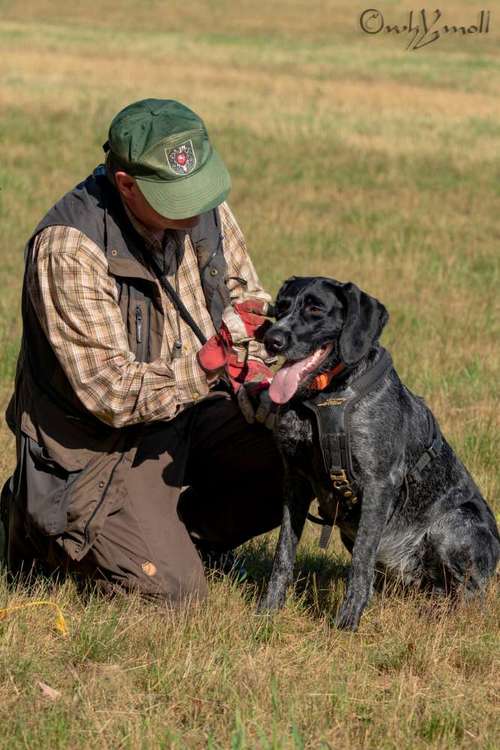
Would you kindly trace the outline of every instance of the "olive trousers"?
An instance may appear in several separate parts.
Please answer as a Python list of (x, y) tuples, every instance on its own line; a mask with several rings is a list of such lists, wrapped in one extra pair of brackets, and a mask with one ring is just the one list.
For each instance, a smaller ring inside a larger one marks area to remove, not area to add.
[[(65, 532), (56, 536), (44, 535), (30, 520), (30, 483), (34, 468), (30, 463), (33, 452), (28, 450), (22, 476), (17, 478), (18, 491), (11, 499), (8, 517), (8, 565), (12, 573), (31, 570), (35, 565), (47, 573), (76, 573), (80, 580), (93, 581), (106, 590), (134, 590), (146, 595), (174, 602), (203, 598), (207, 591), (202, 563), (192, 539), (198, 539), (220, 551), (233, 549), (253, 537), (281, 524), (282, 504), (282, 464), (270, 432), (260, 424), (248, 425), (233, 399), (221, 397), (204, 400), (169, 422), (152, 423), (143, 429), (124, 481), (125, 491), (118, 493), (119, 501), (110, 507), (98, 536), (82, 559), (74, 560), (65, 554), (65, 535), (71, 535), (71, 523)], [(58, 483), (65, 480), (51, 469), (43, 475), (45, 497), (58, 495)], [(35, 480), (40, 487), (39, 466)], [(68, 519), (71, 515), (71, 501), (68, 508)]]

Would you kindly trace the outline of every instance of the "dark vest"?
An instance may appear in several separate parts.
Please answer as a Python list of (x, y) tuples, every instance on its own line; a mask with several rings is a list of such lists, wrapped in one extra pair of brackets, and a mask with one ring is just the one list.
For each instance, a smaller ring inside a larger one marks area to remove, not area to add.
[[(142, 248), (144, 241), (137, 233), (129, 220), (116, 190), (106, 176), (105, 169), (101, 164), (89, 177), (60, 199), (49, 211), (36, 228), (26, 246), (26, 269), (32, 261), (31, 252), (34, 238), (48, 226), (61, 225), (76, 228), (92, 240), (106, 256), (110, 274), (114, 277), (118, 288), (120, 308), (128, 335), (129, 347), (139, 361), (153, 361), (160, 356), (164, 322), (162, 299), (154, 273), (142, 260)], [(74, 393), (46, 337), (29, 300), (25, 282), (23, 290), (22, 310), (23, 314), (23, 339), (16, 380), (16, 392), (8, 411), (9, 423), (19, 421), (20, 404), (15, 404), (19, 379), (28, 377), (44, 395), (69, 417), (105, 429), (104, 424), (86, 410)], [(172, 230), (179, 252), (183, 252), (185, 239), (188, 232), (198, 258), (201, 282), (207, 306), (216, 329), (220, 327), (223, 309), (230, 301), (225, 281), (227, 273), (219, 213), (217, 209), (202, 215), (197, 226), (190, 230)]]

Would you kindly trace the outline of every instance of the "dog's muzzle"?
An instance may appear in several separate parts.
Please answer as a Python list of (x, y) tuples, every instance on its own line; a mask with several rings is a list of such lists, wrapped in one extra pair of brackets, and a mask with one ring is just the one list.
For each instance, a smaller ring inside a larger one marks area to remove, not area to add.
[(296, 392), (303, 381), (321, 365), (331, 352), (333, 348), (333, 344), (327, 344), (301, 360), (291, 362), (287, 362), (283, 366), (274, 376), (269, 390), (269, 394), (273, 402), (283, 404), (289, 401)]
[(284, 351), (288, 347), (290, 338), (288, 333), (274, 326), (266, 333), (264, 340), (264, 345), (269, 353), (278, 355)]

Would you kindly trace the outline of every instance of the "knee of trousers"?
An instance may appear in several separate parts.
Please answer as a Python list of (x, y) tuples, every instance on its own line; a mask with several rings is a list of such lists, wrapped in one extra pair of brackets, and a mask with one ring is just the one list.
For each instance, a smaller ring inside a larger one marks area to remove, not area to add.
[(153, 563), (148, 563), (135, 574), (129, 573), (123, 576), (104, 576), (106, 580), (105, 587), (117, 588), (160, 602), (164, 602), (175, 606), (199, 603), (207, 598), (207, 584), (203, 571), (196, 568), (190, 571), (185, 571), (181, 574), (175, 574), (167, 570), (156, 569)]
[(101, 535), (85, 557), (74, 566), (74, 570), (90, 580), (98, 582), (99, 586), (110, 591), (134, 592), (142, 596), (176, 604), (191, 601), (201, 601), (207, 596), (207, 585), (200, 558), (196, 552), (188, 546), (170, 554), (156, 554), (151, 550), (132, 551), (123, 549)]
[(193, 575), (188, 575), (180, 578), (169, 575), (160, 575), (155, 583), (150, 579), (142, 578), (139, 582), (139, 589), (141, 594), (164, 602), (176, 606), (194, 604), (199, 603), (205, 600), (207, 596), (207, 585), (206, 580), (203, 574), (199, 575), (193, 571)]

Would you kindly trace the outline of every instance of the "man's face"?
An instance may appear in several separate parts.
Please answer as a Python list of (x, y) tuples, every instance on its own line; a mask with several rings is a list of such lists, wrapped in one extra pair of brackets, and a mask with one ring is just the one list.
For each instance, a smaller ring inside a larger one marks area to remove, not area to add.
[(184, 219), (175, 220), (164, 217), (151, 207), (139, 189), (133, 177), (122, 171), (117, 171), (114, 176), (116, 186), (122, 198), (129, 209), (134, 215), (144, 226), (153, 231), (162, 231), (168, 229), (188, 229), (194, 227), (199, 221), (199, 216), (192, 217)]

